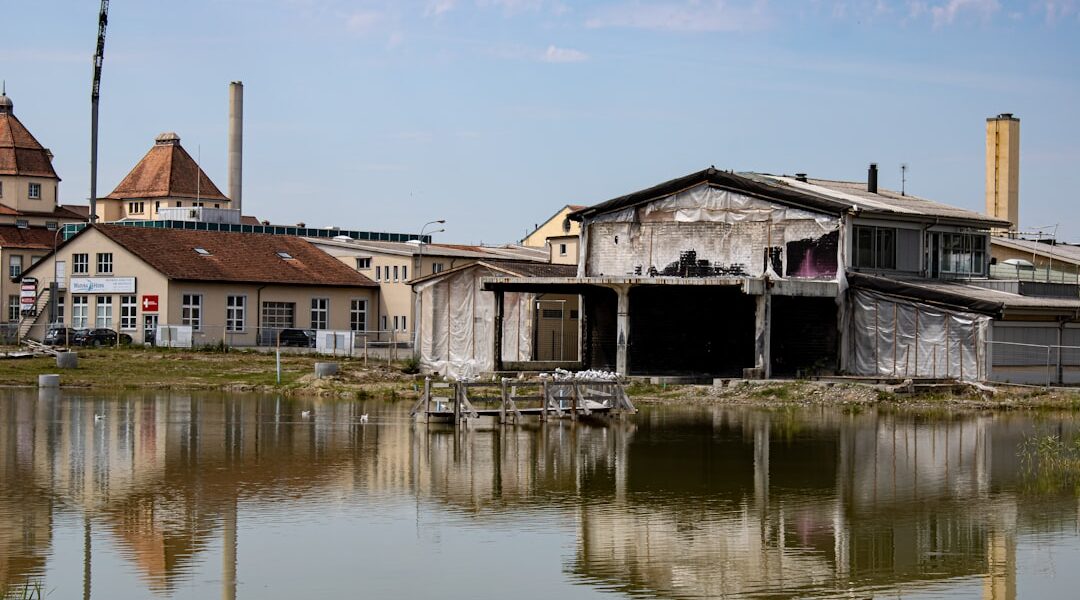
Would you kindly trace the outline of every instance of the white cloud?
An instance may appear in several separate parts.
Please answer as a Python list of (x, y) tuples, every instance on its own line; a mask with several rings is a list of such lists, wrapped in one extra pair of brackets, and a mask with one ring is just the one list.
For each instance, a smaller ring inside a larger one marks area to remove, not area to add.
[(1000, 4), (995, 0), (948, 0), (948, 2), (930, 8), (934, 26), (938, 27), (953, 24), (961, 14), (970, 13), (978, 15), (985, 19), (989, 18), (1000, 9)]
[(665, 2), (659, 3), (635, 1), (622, 3), (599, 10), (585, 24), (590, 27), (597, 28), (611, 27), (673, 31), (692, 31), (703, 32), (760, 30), (768, 27), (771, 21), (766, 0), (736, 3), (720, 0), (691, 0), (682, 2)]
[(541, 58), (542, 62), (557, 63), (566, 63), (581, 62), (588, 59), (588, 55), (582, 51), (566, 48), (560, 48), (553, 45), (550, 45), (543, 54)]
[(383, 14), (376, 11), (365, 10), (367, 11), (356, 11), (350, 14), (346, 18), (346, 28), (350, 31), (356, 33), (364, 34), (372, 31), (383, 19)]
[(1045, 20), (1048, 24), (1054, 24), (1071, 16), (1077, 16), (1080, 20), (1080, 0), (1034, 0), (1032, 3), (1035, 11), (1044, 14)]

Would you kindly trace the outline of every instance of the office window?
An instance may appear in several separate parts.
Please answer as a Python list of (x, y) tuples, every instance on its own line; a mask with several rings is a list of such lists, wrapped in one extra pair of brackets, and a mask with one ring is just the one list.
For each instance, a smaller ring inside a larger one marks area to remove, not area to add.
[(29, 183), (28, 188), (28, 199), (40, 199), (41, 195), (41, 184), (37, 183)]
[(97, 296), (96, 301), (96, 311), (95, 328), (103, 328), (112, 329), (113, 325), (113, 305), (111, 296)]
[(71, 326), (75, 329), (84, 329), (88, 327), (89, 321), (88, 319), (89, 315), (89, 297), (85, 295), (74, 295), (72, 298), (72, 321)]
[(96, 257), (97, 269), (97, 274), (111, 274), (113, 271), (113, 257), (112, 253), (97, 253)]
[(21, 276), (22, 266), (22, 256), (18, 255), (13, 255), (9, 257), (9, 278), (15, 278)]
[(8, 322), (18, 322), (20, 315), (20, 295), (8, 295)]
[(202, 295), (198, 294), (182, 294), (182, 325), (190, 325), (193, 329), (197, 331), (202, 329), (201, 322)]
[(311, 328), (321, 330), (328, 329), (328, 312), (329, 300), (326, 298), (311, 298)]
[(353, 331), (366, 331), (367, 300), (352, 299), (350, 309), (350, 329)]
[(137, 326), (137, 297), (133, 295), (120, 296), (120, 328), (123, 330), (135, 330)]
[(240, 332), (245, 330), (246, 311), (246, 296), (238, 295), (229, 295), (226, 300), (226, 331), (235, 332)]
[(371, 258), (356, 258), (356, 270), (363, 270), (370, 269), (371, 265)]
[(89, 271), (88, 266), (89, 265), (88, 254), (83, 253), (72, 254), (72, 274), (88, 274)]

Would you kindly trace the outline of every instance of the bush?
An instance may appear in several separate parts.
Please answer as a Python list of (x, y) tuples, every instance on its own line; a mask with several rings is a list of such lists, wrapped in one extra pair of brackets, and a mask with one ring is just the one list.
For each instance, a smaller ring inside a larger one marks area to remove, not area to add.
[(418, 357), (412, 356), (404, 360), (401, 367), (401, 371), (406, 374), (416, 374), (420, 372), (420, 361)]

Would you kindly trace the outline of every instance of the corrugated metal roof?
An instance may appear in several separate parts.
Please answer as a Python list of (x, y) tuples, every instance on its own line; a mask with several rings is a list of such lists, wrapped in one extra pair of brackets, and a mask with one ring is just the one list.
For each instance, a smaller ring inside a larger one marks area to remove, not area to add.
[(1040, 257), (1075, 265), (1080, 265), (1080, 246), (1070, 244), (1041, 242), (1034, 240), (999, 237), (992, 237), (990, 244), (1021, 251), (1034, 253)]

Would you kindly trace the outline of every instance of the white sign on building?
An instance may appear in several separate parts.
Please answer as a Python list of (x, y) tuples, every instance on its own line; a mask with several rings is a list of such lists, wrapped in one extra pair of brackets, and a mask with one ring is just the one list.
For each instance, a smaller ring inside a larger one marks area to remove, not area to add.
[(69, 292), (75, 294), (109, 294), (113, 293), (130, 294), (135, 293), (136, 287), (136, 277), (97, 277), (93, 278), (79, 277), (72, 277), (70, 281), (70, 285)]

